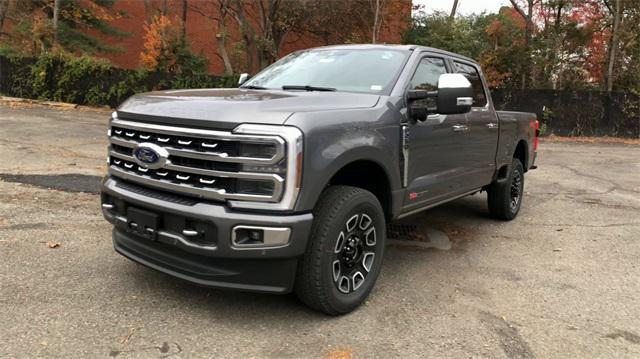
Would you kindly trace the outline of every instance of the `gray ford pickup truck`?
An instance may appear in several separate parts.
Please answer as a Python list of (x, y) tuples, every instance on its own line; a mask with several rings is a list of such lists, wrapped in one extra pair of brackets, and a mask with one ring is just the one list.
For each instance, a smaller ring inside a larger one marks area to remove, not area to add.
[(388, 222), (482, 190), (488, 193), (488, 211), (493, 217), (507, 221), (517, 216), (523, 200), (524, 174), (534, 167), (537, 144), (537, 122), (534, 114), (495, 111), (480, 66), (471, 59), (437, 49), (410, 45), (346, 45), (310, 49), (290, 54), (233, 89), (200, 89), (151, 92), (132, 96), (114, 112), (109, 124), (108, 174), (103, 183), (101, 201), (104, 217), (113, 224), (114, 250), (132, 260), (159, 271), (204, 286), (273, 293), (295, 292), (306, 305), (332, 315), (350, 312), (367, 298), (381, 270)]

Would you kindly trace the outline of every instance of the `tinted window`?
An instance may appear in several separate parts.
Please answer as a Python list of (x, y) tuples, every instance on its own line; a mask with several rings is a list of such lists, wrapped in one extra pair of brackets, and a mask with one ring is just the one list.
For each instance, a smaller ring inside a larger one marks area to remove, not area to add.
[(447, 72), (445, 66), (444, 60), (440, 58), (422, 58), (410, 83), (411, 89), (420, 89), (430, 91), (437, 90), (437, 87), (439, 76)]
[(454, 62), (456, 68), (456, 72), (464, 74), (471, 83), (473, 88), (473, 107), (481, 107), (485, 106), (487, 102), (482, 82), (477, 69), (473, 66), (464, 63)]
[[(411, 80), (410, 85), (410, 89), (417, 89), (431, 91), (437, 90), (437, 86), (440, 75), (447, 73), (445, 66), (444, 60), (440, 58), (422, 58)], [(435, 98), (429, 98), (427, 99), (419, 100), (416, 102), (422, 106), (433, 107), (437, 106)]]

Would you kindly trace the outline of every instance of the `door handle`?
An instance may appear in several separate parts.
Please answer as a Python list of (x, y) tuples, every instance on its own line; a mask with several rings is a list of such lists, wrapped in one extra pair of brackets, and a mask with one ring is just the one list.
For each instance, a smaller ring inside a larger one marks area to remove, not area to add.
[(496, 129), (498, 128), (498, 124), (496, 123), (490, 123), (486, 124), (486, 127), (490, 129)]
[(469, 127), (465, 125), (461, 125), (457, 124), (452, 126), (452, 130), (455, 132), (465, 132), (469, 131)]

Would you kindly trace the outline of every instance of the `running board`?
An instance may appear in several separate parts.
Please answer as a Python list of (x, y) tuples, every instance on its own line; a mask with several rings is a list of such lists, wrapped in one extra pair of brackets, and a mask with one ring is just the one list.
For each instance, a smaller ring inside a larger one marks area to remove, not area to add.
[(440, 205), (460, 198), (473, 194), (482, 190), (482, 188), (478, 188), (468, 192), (440, 201), (421, 207), (399, 215), (396, 219), (400, 219), (408, 216)]

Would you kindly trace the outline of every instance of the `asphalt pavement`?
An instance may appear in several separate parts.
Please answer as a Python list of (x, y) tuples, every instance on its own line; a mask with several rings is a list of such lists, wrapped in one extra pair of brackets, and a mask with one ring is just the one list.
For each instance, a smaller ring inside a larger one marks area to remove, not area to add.
[(349, 315), (334, 318), (309, 310), (293, 296), (262, 295), (200, 288), (133, 263), (113, 251), (110, 225), (102, 218), (99, 207), (98, 185), (106, 170), (106, 129), (109, 111), (58, 110), (37, 106), (23, 108), (0, 105), (0, 358), (45, 357), (162, 357), (185, 358), (197, 357), (358, 358), (424, 357), (441, 358), (639, 358), (640, 350), (640, 146), (541, 142), (537, 169), (526, 174), (524, 205), (518, 218), (510, 223), (488, 219), (485, 193), (464, 198), (414, 216), (394, 225), (396, 239), (390, 242), (380, 278), (365, 305)]

